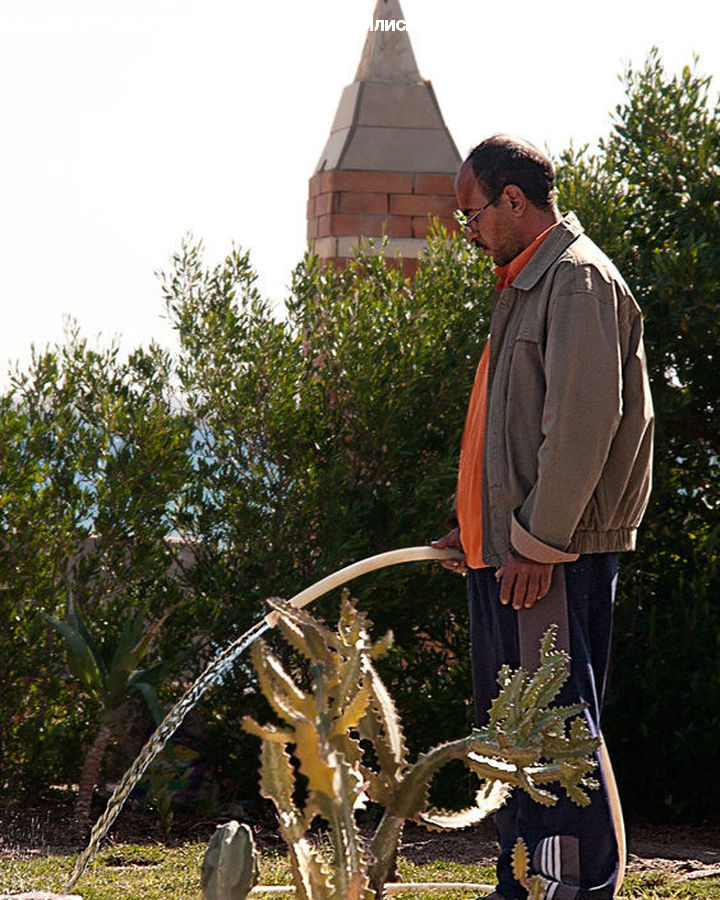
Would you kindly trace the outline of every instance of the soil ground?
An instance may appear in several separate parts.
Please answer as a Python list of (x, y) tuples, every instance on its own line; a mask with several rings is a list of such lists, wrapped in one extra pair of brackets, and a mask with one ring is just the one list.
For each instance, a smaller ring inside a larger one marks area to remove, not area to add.
[[(720, 875), (720, 825), (675, 826), (632, 823), (628, 826), (629, 872), (661, 871), (673, 880), (682, 881)], [(78, 852), (82, 845), (72, 834), (72, 803), (66, 799), (53, 798), (43, 802), (27, 803), (9, 802), (0, 804), (0, 857), (19, 857)], [(493, 864), (497, 850), (491, 825), (487, 823), (462, 832), (446, 833), (431, 832), (409, 822), (404, 833), (402, 854), (411, 861), (423, 864), (435, 859), (450, 859), (465, 863)], [(105, 845), (116, 843), (154, 843), (159, 841), (157, 819), (153, 813), (124, 809), (112, 829)], [(169, 843), (176, 844), (191, 840), (207, 840), (218, 821), (227, 821), (232, 815), (198, 821), (197, 816), (189, 817), (175, 812), (170, 830)], [(251, 821), (260, 845), (278, 848), (283, 844), (272, 828), (272, 818), (261, 811)], [(102, 803), (92, 810), (95, 817), (103, 811)]]
[[(628, 826), (628, 872), (641, 872), (662, 871), (672, 880), (680, 881), (720, 875), (720, 827), (700, 826), (654, 826), (647, 823)], [(464, 862), (491, 864), (495, 861), (497, 849), (490, 826), (483, 826), (467, 831), (444, 834), (429, 831), (409, 823), (404, 834), (403, 856), (420, 863), (439, 858), (450, 858)]]

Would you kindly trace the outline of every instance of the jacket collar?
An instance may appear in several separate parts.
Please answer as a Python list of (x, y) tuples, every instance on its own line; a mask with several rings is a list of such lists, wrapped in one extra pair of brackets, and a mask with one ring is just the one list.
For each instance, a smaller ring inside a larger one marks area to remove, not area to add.
[(527, 264), (516, 277), (512, 283), (512, 287), (521, 290), (529, 290), (533, 288), (546, 272), (567, 249), (585, 230), (574, 213), (570, 212), (566, 214), (543, 242)]

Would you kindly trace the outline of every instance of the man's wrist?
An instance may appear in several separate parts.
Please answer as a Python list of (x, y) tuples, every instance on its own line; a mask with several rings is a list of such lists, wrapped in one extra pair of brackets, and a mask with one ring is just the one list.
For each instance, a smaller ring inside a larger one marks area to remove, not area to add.
[(552, 565), (552, 563), (547, 563), (536, 560), (526, 556), (519, 552), (515, 548), (511, 547), (510, 550), (510, 555), (515, 559), (521, 562), (528, 563), (535, 565)]

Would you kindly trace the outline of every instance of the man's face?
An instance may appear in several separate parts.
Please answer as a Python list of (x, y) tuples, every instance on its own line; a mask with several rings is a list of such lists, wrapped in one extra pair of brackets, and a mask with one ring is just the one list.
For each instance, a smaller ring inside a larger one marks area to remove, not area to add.
[[(470, 164), (465, 164), (461, 170), (456, 181), (456, 195), (458, 206), (469, 218), (482, 209), (465, 230), (466, 239), (477, 246), (482, 252), (491, 257), (497, 266), (506, 265), (524, 249), (524, 243), (519, 231), (518, 222), (512, 211), (507, 195), (503, 192), (499, 198), (492, 198), (486, 195), (483, 189), (476, 180)], [(492, 199), (496, 201), (487, 206)]]

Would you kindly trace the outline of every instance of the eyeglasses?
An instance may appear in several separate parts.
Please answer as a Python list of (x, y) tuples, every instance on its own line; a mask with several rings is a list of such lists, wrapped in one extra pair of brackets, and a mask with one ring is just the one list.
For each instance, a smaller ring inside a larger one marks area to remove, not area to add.
[(498, 198), (490, 201), (470, 215), (471, 210), (456, 210), (455, 214), (455, 218), (462, 229), (467, 229), (474, 220), (485, 210), (496, 203)]

